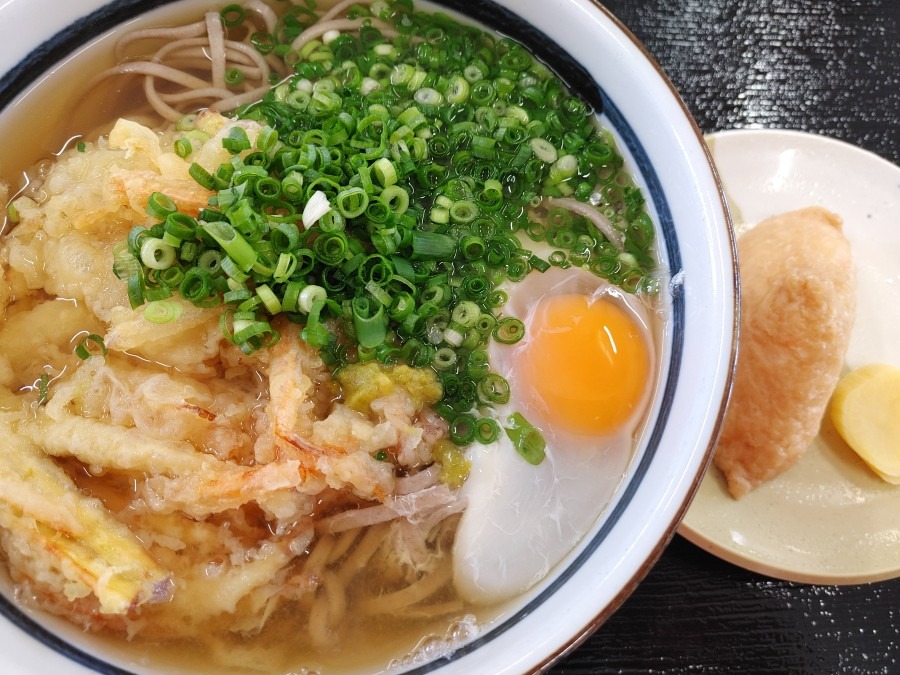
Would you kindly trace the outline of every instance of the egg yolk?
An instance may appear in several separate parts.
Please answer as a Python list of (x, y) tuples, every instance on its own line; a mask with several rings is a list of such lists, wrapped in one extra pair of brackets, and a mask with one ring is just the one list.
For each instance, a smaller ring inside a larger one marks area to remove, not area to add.
[(622, 308), (610, 300), (589, 298), (582, 295), (561, 295), (543, 299), (536, 309), (521, 356), (526, 389), (523, 395), (530, 396), (547, 423), (577, 434), (594, 435), (611, 432), (621, 427), (634, 413), (641, 402), (649, 380), (650, 357), (641, 326)]

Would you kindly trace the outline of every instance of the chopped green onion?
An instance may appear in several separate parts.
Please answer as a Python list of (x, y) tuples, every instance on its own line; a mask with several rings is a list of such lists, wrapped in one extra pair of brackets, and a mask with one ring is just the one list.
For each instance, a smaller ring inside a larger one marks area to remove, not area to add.
[(436, 350), (432, 362), (434, 367), (439, 370), (446, 370), (455, 366), (457, 359), (456, 352), (452, 349), (445, 347)]
[(156, 219), (161, 220), (165, 220), (169, 214), (176, 212), (178, 209), (174, 201), (164, 194), (159, 192), (153, 192), (148, 199), (146, 210), (147, 214)]
[(353, 322), (358, 343), (365, 347), (376, 347), (384, 342), (387, 332), (387, 318), (382, 304), (376, 301), (371, 301), (364, 297), (357, 297), (351, 302)]
[(270, 235), (270, 241), (274, 250), (280, 253), (288, 252), (298, 248), (300, 243), (300, 231), (296, 224), (291, 222), (285, 222), (283, 223), (277, 223), (272, 227)]
[(204, 167), (194, 161), (189, 168), (189, 174), (198, 184), (207, 189), (211, 190), (215, 188), (216, 182), (213, 174), (209, 173)]
[(578, 168), (578, 163), (576, 158), (572, 155), (566, 155), (557, 159), (551, 168), (548, 177), (548, 181), (552, 184), (556, 185), (575, 176)]
[(508, 417), (507, 424), (504, 428), (507, 435), (510, 439), (518, 453), (530, 464), (537, 465), (541, 463), (545, 457), (546, 442), (539, 430), (529, 423), (521, 413), (515, 412)]
[(402, 321), (412, 313), (416, 305), (415, 300), (411, 294), (407, 292), (401, 292), (394, 295), (388, 314), (390, 319), (396, 321)]
[(182, 158), (187, 158), (193, 151), (193, 146), (191, 142), (188, 138), (180, 138), (174, 142), (174, 148), (177, 155)]
[(480, 380), (490, 373), (490, 364), (487, 352), (483, 349), (475, 349), (469, 355), (466, 361), (465, 370), (466, 375), (476, 380)]
[(43, 373), (37, 381), (38, 399), (38, 405), (42, 406), (46, 404), (49, 398), (49, 385), (50, 381), (48, 373)]
[(152, 323), (158, 324), (167, 323), (177, 319), (182, 313), (182, 306), (175, 302), (163, 300), (148, 303), (145, 308), (144, 313), (144, 317)]
[(468, 413), (463, 413), (454, 417), (450, 423), (449, 434), (451, 442), (459, 446), (469, 445), (476, 436), (476, 422), (474, 417)]
[(382, 192), (379, 198), (395, 215), (401, 215), (407, 211), (410, 200), (408, 192), (403, 188), (396, 185), (392, 185), (385, 188)]
[(477, 303), (470, 301), (462, 301), (455, 306), (451, 315), (451, 321), (466, 327), (470, 327), (475, 326), (481, 315), (481, 310)]
[(369, 202), (369, 196), (363, 188), (359, 187), (351, 187), (338, 193), (335, 199), (336, 208), (347, 218), (355, 218), (364, 213)]
[(268, 285), (261, 284), (256, 287), (256, 293), (270, 315), (276, 315), (282, 311), (282, 307), (281, 302)]
[(456, 248), (456, 240), (452, 237), (448, 235), (435, 232), (429, 232), (417, 230), (412, 233), (412, 258), (420, 260), (427, 259), (436, 260), (452, 258)]
[(316, 285), (307, 285), (300, 293), (298, 301), (298, 310), (307, 314), (311, 312), (314, 305), (318, 303), (323, 303), (327, 298), (327, 292), (323, 287)]
[(482, 444), (488, 444), (493, 442), (500, 436), (500, 425), (496, 420), (486, 417), (476, 420), (474, 436), (475, 440)]
[(245, 17), (245, 11), (239, 4), (231, 4), (222, 8), (219, 15), (222, 17), (222, 21), (226, 27), (233, 27), (241, 25), (244, 21)]
[(199, 305), (207, 300), (213, 288), (212, 279), (208, 273), (199, 268), (195, 267), (189, 270), (185, 275), (179, 287), (179, 292), (183, 298), (196, 305)]
[(306, 327), (301, 334), (302, 338), (311, 346), (315, 348), (323, 347), (329, 343), (330, 337), (327, 329), (322, 323), (320, 317), (321, 312), (325, 305), (326, 301), (322, 299), (317, 299), (312, 305), (309, 311)]
[(147, 237), (141, 245), (140, 254), (141, 261), (145, 267), (150, 269), (163, 270), (169, 267), (175, 262), (177, 255), (176, 249), (159, 238), (153, 237)]
[(268, 322), (260, 321), (254, 321), (238, 330), (233, 333), (233, 341), (244, 353), (249, 354), (263, 347), (270, 346), (279, 340), (280, 335), (271, 326)]
[(552, 266), (547, 262), (535, 255), (531, 255), (528, 260), (530, 267), (540, 272), (544, 272)]
[(186, 214), (178, 212), (172, 212), (166, 217), (165, 224), (165, 232), (175, 238), (179, 240), (179, 246), (181, 241), (194, 238), (198, 225), (197, 220)]
[(216, 241), (224, 250), (229, 257), (239, 268), (245, 272), (249, 271), (257, 261), (258, 253), (253, 248), (231, 224), (224, 221), (215, 221), (211, 222), (200, 222), (201, 229)]
[(75, 349), (75, 353), (80, 359), (85, 360), (97, 355), (107, 356), (108, 352), (103, 339), (100, 335), (94, 334), (89, 334), (79, 342)]
[(222, 146), (232, 154), (237, 154), (251, 148), (251, 144), (248, 136), (245, 130), (239, 126), (233, 126), (229, 131), (227, 136), (222, 139)]
[(492, 333), (495, 340), (503, 344), (513, 344), (521, 340), (524, 335), (525, 329), (524, 325), (521, 320), (514, 317), (505, 317), (498, 322)]
[(486, 403), (493, 404), (503, 404), (508, 402), (510, 398), (510, 386), (508, 381), (500, 375), (495, 373), (489, 373), (478, 382), (478, 392)]
[(240, 85), (244, 80), (244, 73), (240, 68), (234, 67), (229, 69), (225, 73), (225, 81), (227, 85), (232, 86)]
[(198, 256), (196, 263), (197, 267), (210, 275), (214, 275), (219, 272), (223, 258), (222, 252), (215, 250), (207, 250)]
[[(148, 202), (148, 213), (157, 223), (131, 229), (127, 244), (114, 250), (114, 272), (125, 282), (133, 308), (146, 303), (145, 317), (182, 305), (167, 299), (175, 292), (201, 308), (225, 304), (220, 321), (223, 334), (248, 354), (280, 339), (270, 320), (281, 313), (302, 326), (301, 335), (334, 370), (358, 358), (438, 370), (444, 393), (434, 410), (455, 424), (455, 440), (490, 442), (499, 434), (497, 422), (474, 411), (510, 400), (509, 382), (492, 371), (487, 355), (490, 340), (514, 344), (526, 330), (519, 318), (498, 316), (510, 295), (498, 287), (557, 266), (577, 265), (631, 292), (644, 288), (654, 265), (655, 229), (642, 194), (628, 175), (611, 134), (593, 125), (591, 106), (568, 94), (563, 83), (512, 39), (486, 37), (445, 17), (410, 11), (410, 3), (378, 0), (349, 7), (347, 17), (377, 17), (399, 33), (396, 39), (367, 23), (355, 34), (330, 31), (297, 51), (289, 46), (316, 17), (312, 9), (297, 4), (271, 33), (257, 31), (246, 9), (236, 3), (221, 10), (224, 24), (248, 35), (258, 51), (290, 73), (257, 102), (237, 108), (235, 116), (257, 125), (230, 124), (221, 143), (231, 157), (210, 171), (193, 161), (188, 174), (211, 195), (195, 219), (179, 211), (170, 198), (157, 192)], [(622, 236), (609, 243), (584, 216), (545, 203), (555, 195), (593, 204)], [(178, 121), (174, 152), (187, 159), (211, 140), (190, 114)], [(240, 84), (247, 69), (240, 65), (225, 72), (226, 85)], [(525, 237), (552, 251), (539, 257), (528, 248)], [(247, 129), (259, 129), (251, 145)]]
[(491, 160), (497, 157), (495, 146), (496, 146), (496, 139), (477, 135), (472, 138), (471, 143), (472, 151), (475, 156), (481, 159)]
[(372, 165), (371, 169), (376, 181), (383, 187), (391, 186), (397, 182), (398, 176), (394, 164), (386, 158), (380, 158)]
[(10, 202), (7, 207), (7, 217), (10, 223), (16, 224), (20, 222), (20, 215), (18, 210), (16, 207), (14, 202)]
[(470, 86), (468, 81), (463, 77), (456, 76), (449, 83), (445, 92), (445, 96), (448, 102), (452, 105), (461, 105), (465, 103), (469, 97), (470, 91)]
[(550, 142), (543, 138), (533, 138), (530, 142), (530, 146), (535, 156), (539, 158), (543, 162), (547, 164), (552, 164), (556, 162), (558, 158), (558, 154), (556, 149)]
[(374, 281), (371, 280), (366, 283), (365, 290), (374, 297), (373, 298), (385, 307), (390, 307), (392, 303), (391, 295), (381, 287)]
[(468, 200), (460, 200), (453, 203), (449, 210), (449, 215), (451, 220), (456, 223), (468, 223), (475, 219), (478, 214), (478, 210), (474, 203)]

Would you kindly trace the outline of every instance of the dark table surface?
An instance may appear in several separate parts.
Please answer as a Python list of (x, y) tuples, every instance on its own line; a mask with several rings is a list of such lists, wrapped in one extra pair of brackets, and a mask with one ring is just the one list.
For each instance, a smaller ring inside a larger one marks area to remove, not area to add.
[[(674, 83), (703, 132), (735, 128), (789, 128), (822, 133), (857, 145), (900, 164), (900, 0), (609, 0), (605, 5), (642, 41)], [(701, 673), (734, 672), (761, 673), (900, 673), (900, 580), (853, 586), (813, 586), (766, 578), (722, 561), (676, 536), (652, 571), (616, 614), (580, 647), (550, 670), (553, 675), (592, 673)]]

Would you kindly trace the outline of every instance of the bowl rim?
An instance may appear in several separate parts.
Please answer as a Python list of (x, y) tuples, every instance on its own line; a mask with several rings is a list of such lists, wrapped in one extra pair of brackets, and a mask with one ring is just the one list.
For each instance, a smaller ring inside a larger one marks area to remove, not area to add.
[(723, 391), (712, 434), (705, 450), (701, 469), (694, 477), (682, 503), (667, 526), (667, 534), (659, 540), (650, 554), (613, 599), (579, 633), (540, 663), (537, 670), (543, 671), (577, 649), (615, 613), (633, 592), (656, 564), (664, 551), (677, 533), (678, 527), (688, 510), (712, 461), (716, 445), (721, 433), (733, 386), (733, 380), (738, 357), (741, 306), (740, 301), (741, 285), (738, 265), (736, 236), (724, 186), (702, 130), (674, 84), (656, 59), (642, 42), (624, 23), (598, 0), (584, 0), (608, 18), (614, 26), (634, 44), (665, 84), (680, 107), (702, 149), (717, 187), (717, 196), (725, 218), (731, 258), (732, 280), (734, 290), (733, 307), (732, 336), (726, 385)]
[[(635, 47), (665, 85), (671, 98), (676, 102), (685, 120), (689, 122), (692, 138), (702, 152), (705, 164), (715, 185), (715, 203), (722, 217), (727, 244), (728, 267), (730, 274), (728, 290), (732, 291), (730, 334), (727, 359), (725, 381), (718, 404), (714, 406), (716, 411), (715, 418), (698, 470), (693, 476), (678, 507), (672, 514), (665, 528), (665, 534), (657, 540), (654, 547), (615, 596), (590, 620), (586, 622), (555, 650), (533, 667), (536, 671), (545, 669), (578, 647), (616, 611), (653, 567), (668, 544), (676, 534), (678, 525), (686, 513), (707, 469), (711, 462), (715, 446), (721, 431), (731, 390), (737, 358), (740, 317), (740, 278), (738, 273), (736, 240), (731, 217), (723, 186), (701, 130), (674, 85), (648, 50), (622, 22), (597, 0), (573, 0), (572, 4), (588, 4), (598, 11)], [(515, 0), (504, 2), (503, 6), (516, 7)], [(449, 4), (445, 1), (438, 0), (439, 4)], [(458, 1), (448, 3), (456, 6)], [(620, 486), (620, 494), (625, 486)]]
[[(695, 474), (678, 507), (665, 527), (665, 535), (657, 541), (653, 549), (610, 602), (556, 651), (547, 655), (536, 667), (544, 669), (575, 649), (616, 611), (652, 568), (676, 532), (678, 525), (685, 514), (711, 460), (716, 441), (720, 432), (730, 394), (737, 354), (740, 311), (740, 282), (737, 267), (736, 242), (723, 187), (699, 127), (669, 78), (646, 48), (627, 27), (597, 0), (571, 0), (577, 4), (587, 4), (599, 12), (638, 49), (666, 86), (692, 128), (716, 186), (717, 197), (726, 227), (730, 250), (733, 291), (733, 317), (725, 387), (719, 402), (711, 436), (703, 454), (700, 468)], [(59, 49), (72, 50), (140, 13), (171, 4), (178, 0), (81, 0), (79, 5), (98, 8), (87, 17), (89, 35), (85, 37), (84, 29), (76, 31), (73, 38), (54, 49), (47, 49), (48, 42), (63, 38), (66, 28), (50, 37), (9, 70), (0, 81), (0, 112), (39, 77), (25, 67), (39, 64), (37, 71), (42, 73), (58, 61)], [(105, 661), (97, 664), (96, 659), (25, 616), (29, 634), (36, 628), (64, 646), (61, 651), (58, 645), (47, 645), (78, 663), (92, 667), (102, 664), (104, 672), (126, 672)], [(455, 6), (462, 3), (445, 0), (436, 0), (437, 4)], [(89, 664), (72, 655), (72, 651), (88, 657)], [(7, 603), (19, 613), (20, 610), (0, 596), (0, 608)], [(118, 10), (104, 14), (102, 10), (114, 6)], [(17, 7), (22, 7), (23, 0), (19, 0)], [(6, 610), (0, 612), (8, 617)], [(515, 5), (507, 0), (506, 5)]]

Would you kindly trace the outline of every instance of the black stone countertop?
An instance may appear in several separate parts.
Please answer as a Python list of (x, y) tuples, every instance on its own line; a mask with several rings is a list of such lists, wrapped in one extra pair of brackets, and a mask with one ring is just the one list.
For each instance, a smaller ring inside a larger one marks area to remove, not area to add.
[[(647, 47), (673, 82), (704, 132), (736, 128), (789, 128), (821, 133), (850, 142), (900, 165), (900, 0), (611, 0), (604, 3)], [(900, 580), (856, 586), (817, 586), (780, 581), (749, 572), (718, 559), (676, 536), (652, 571), (614, 616), (583, 644), (549, 671), (554, 675), (578, 675), (588, 673), (900, 673)]]

